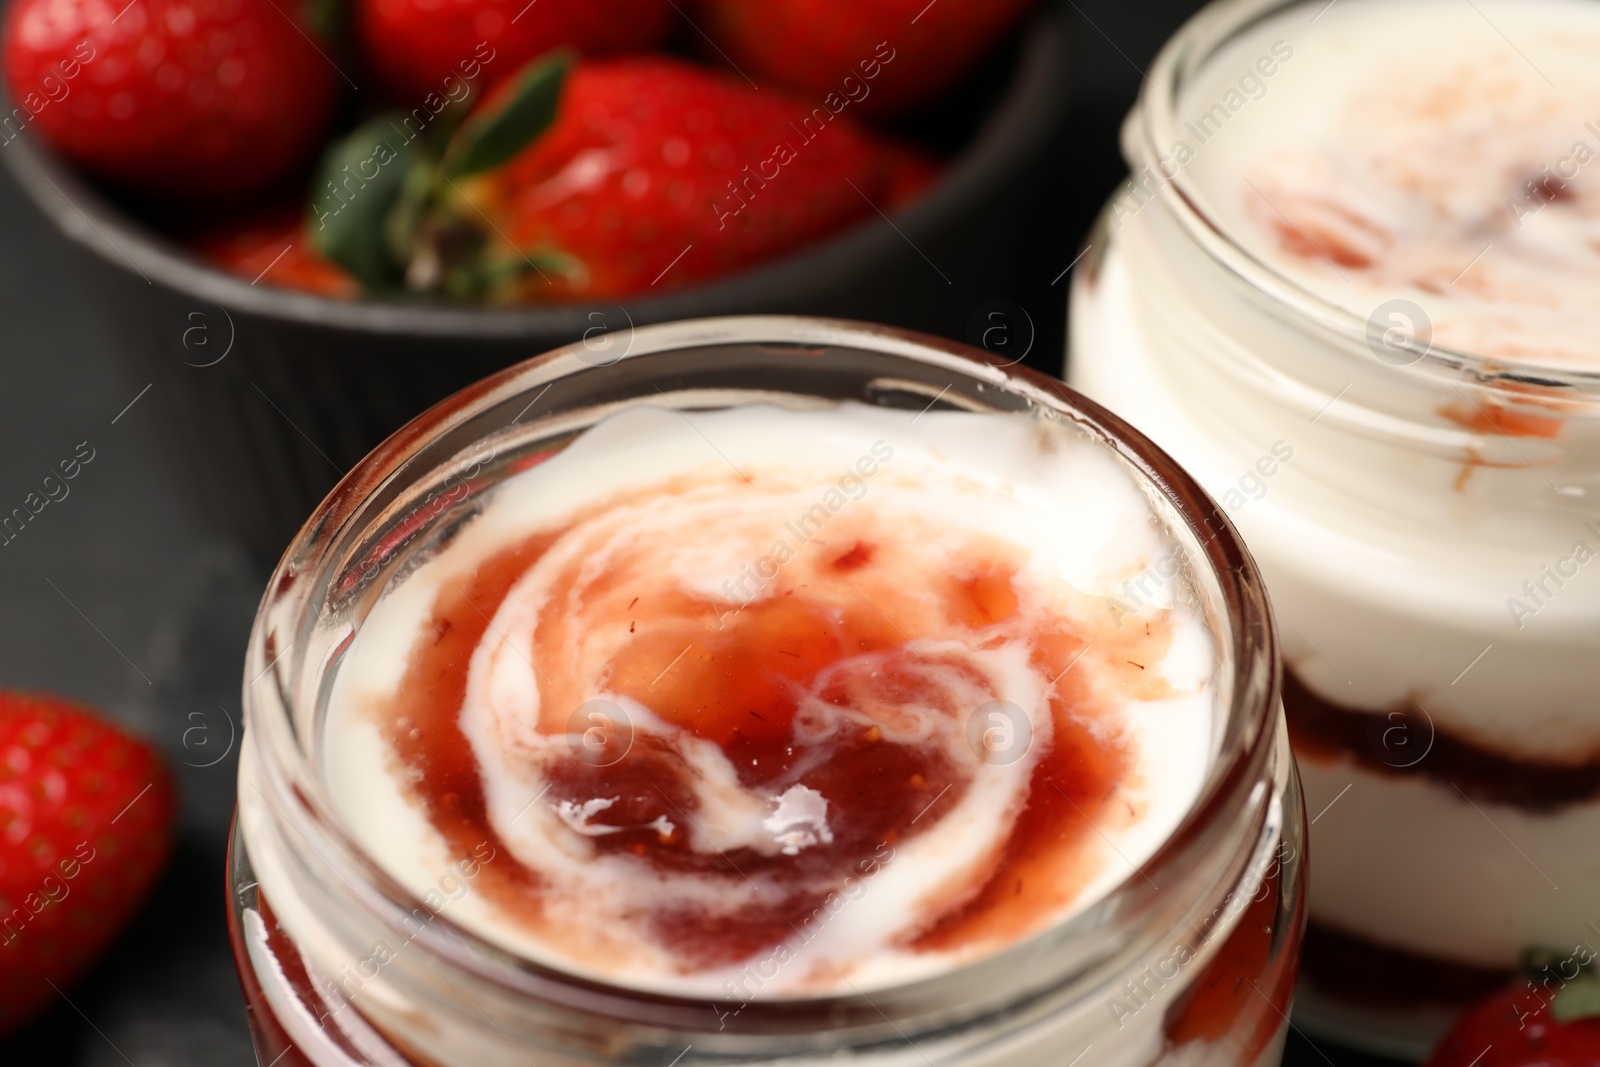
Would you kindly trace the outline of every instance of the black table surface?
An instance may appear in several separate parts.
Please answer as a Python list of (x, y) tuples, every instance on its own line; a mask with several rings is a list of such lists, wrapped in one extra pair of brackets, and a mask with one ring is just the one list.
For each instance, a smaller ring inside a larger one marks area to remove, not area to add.
[[(0, 1044), (3, 1067), (250, 1067), (254, 1061), (224, 925), (223, 865), (226, 836), (234, 800), (242, 654), (265, 576), (231, 540), (208, 529), (174, 481), (171, 464), (157, 446), (144, 381), (115, 358), (118, 324), (83, 292), (77, 258), (0, 170), (0, 500), (19, 503), (59, 461), (85, 440), (96, 450), (95, 462), (0, 555), (0, 687), (48, 689), (90, 702), (158, 742), (168, 752), (183, 794), (176, 855), (152, 897), (107, 957), (32, 1026)], [(1039, 330), (1032, 363), (1057, 372), (1062, 347), (1066, 284), (1053, 284), (1124, 169), (1116, 148), (1116, 130), (1160, 44), (1197, 5), (1193, 0), (1068, 0), (1076, 21), (1073, 104), (1065, 129), (1052, 150), (1044, 192), (1035, 207), (1038, 239), (1024, 265), (1036, 280), (1005, 296), (1026, 307)], [(1285, 1065), (1374, 1065), (1384, 1063), (1296, 1035), (1292, 1035)]]

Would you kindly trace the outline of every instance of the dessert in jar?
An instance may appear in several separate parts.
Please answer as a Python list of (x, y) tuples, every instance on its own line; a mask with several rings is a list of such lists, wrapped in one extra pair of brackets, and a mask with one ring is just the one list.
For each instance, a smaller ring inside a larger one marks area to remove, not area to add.
[[(1278, 698), (1273, 630), (1255, 569), (1222, 514), (1165, 455), (1059, 383), (933, 339), (832, 321), (761, 317), (671, 324), (557, 351), (473, 387), (413, 422), (354, 470), (309, 522), (274, 577), (252, 637), (232, 883), (235, 948), (262, 1063), (419, 1065), (805, 1063), (1028, 1065), (1271, 1064), (1281, 1052), (1301, 930), (1302, 808)], [(1125, 582), (1146, 589), (1143, 605), (1128, 604)]]
[(1069, 380), (1166, 447), (1230, 511), (1265, 574), (1284, 643), (1286, 713), (1306, 786), (1317, 863), (1298, 1010), (1308, 1025), (1395, 1052), (1420, 1055), (1459, 1006), (1501, 987), (1529, 949), (1567, 951), (1596, 935), (1600, 889), (1600, 375), (1600, 111), (1596, 111), (1600, 5), (1582, 0), (1348, 0), (1291, 4), (1238, 0), (1205, 8), (1164, 50), (1123, 133), (1132, 176), (1105, 210), (1074, 282)]

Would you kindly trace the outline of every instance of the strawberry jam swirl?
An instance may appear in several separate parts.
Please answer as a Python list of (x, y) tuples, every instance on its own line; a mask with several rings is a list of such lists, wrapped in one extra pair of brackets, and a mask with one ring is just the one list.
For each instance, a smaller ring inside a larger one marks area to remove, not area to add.
[[(1017, 419), (969, 416), (911, 417), (865, 409), (798, 413), (741, 409), (695, 418), (712, 442), (731, 442), (721, 460), (673, 414), (633, 413), (593, 430), (565, 453), (504, 485), (481, 519), (382, 602), (349, 654), (331, 709), (330, 775), (359, 834), (383, 793), (349, 797), (374, 781), (350, 737), (367, 728), (417, 842), (392, 829), (365, 842), (409, 884), (427, 885), (418, 856), (442, 868), (489, 842), (494, 851), (452, 919), (537, 961), (623, 985), (742, 998), (825, 994), (927, 976), (1024, 939), (1100, 897), (1155, 848), (1191, 802), (1209, 757), (1213, 652), (1179, 575), (1144, 580), (1144, 596), (1113, 592), (1171, 556), (1135, 486), (1095, 445)], [(372, 656), (400, 658), (375, 674), (361, 669)], [(554, 503), (587, 480), (583, 498)], [(1077, 499), (1049, 494), (1075, 484)]]

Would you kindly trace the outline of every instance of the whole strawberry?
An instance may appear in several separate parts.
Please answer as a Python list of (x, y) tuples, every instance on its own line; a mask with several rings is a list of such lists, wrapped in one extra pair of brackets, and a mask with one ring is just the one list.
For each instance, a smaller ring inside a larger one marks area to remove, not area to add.
[(863, 114), (881, 116), (899, 113), (931, 100), (958, 82), (1014, 25), (1033, 0), (808, 0), (699, 0), (699, 23), (727, 57), (749, 76), (776, 83), (818, 100), (832, 94)]
[(12, 0), (4, 22), (4, 63), (8, 88), (17, 109), (3, 136), (25, 125), (66, 157), (105, 180), (172, 199), (214, 202), (238, 200), (276, 184), (306, 161), (321, 137), (331, 110), (335, 72), (295, 19), (295, 3), (286, 0)]
[(1600, 977), (1594, 974), (1595, 953), (1581, 945), (1574, 954), (1558, 959), (1547, 953), (1545, 965), (1462, 1017), (1429, 1058), (1426, 1067), (1600, 1067)]
[(175, 796), (169, 775), (153, 749), (85, 710), (54, 697), (0, 692), (0, 1034), (12, 1029), (59, 996), (51, 984), (63, 989), (93, 961), (134, 911), (158, 875), (169, 850)]
[(435, 140), (411, 134), (400, 113), (377, 116), (331, 149), (324, 160), (308, 206), (307, 234), (319, 254), (343, 267), (370, 291), (408, 289), (497, 302), (588, 300), (671, 289), (773, 257), (915, 195), (932, 178), (933, 166), (915, 153), (866, 134), (846, 118), (773, 90), (755, 90), (738, 79), (661, 56), (578, 62), (559, 51), (529, 64), (470, 113), (440, 151)]
[(447, 97), (453, 84), (466, 80), (485, 90), (504, 81), (529, 61), (557, 47), (570, 47), (587, 56), (650, 50), (666, 39), (673, 13), (670, 0), (372, 0), (355, 0), (352, 14), (356, 41), (368, 68), (397, 103), (408, 110), (424, 104), (430, 96)]
[(770, 89), (757, 91), (737, 78), (658, 56), (583, 63), (572, 72), (556, 122), (523, 153), (470, 188), (467, 194), (518, 249), (566, 258), (572, 266), (561, 273), (521, 274), (522, 295), (533, 299), (610, 297), (678, 287), (781, 254), (894, 203), (926, 180), (931, 168), (905, 164), (907, 155), (857, 128), (850, 120)]

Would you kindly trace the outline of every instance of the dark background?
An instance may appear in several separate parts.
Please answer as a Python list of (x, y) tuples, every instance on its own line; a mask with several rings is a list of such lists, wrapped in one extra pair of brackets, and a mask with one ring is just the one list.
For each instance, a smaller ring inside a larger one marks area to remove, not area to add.
[[(0, 1067), (246, 1067), (254, 1063), (224, 925), (223, 852), (233, 803), (241, 662), (251, 620), (265, 576), (235, 543), (208, 530), (177, 486), (155, 439), (158, 408), (137, 397), (147, 380), (115, 359), (119, 326), (84, 292), (82, 262), (0, 170), (0, 506), (9, 511), (84, 440), (97, 451), (64, 500), (50, 505), (17, 540), (0, 549), (0, 687), (49, 689), (96, 705), (161, 744), (178, 773), (184, 800), (176, 856), (150, 901), (107, 959), (29, 1029), (0, 1044)], [(1075, 22), (1072, 105), (1043, 174), (1030, 217), (1032, 231), (1016, 292), (992, 294), (1026, 308), (1038, 331), (1030, 363), (1055, 373), (1063, 347), (1067, 281), (1051, 284), (1072, 260), (1095, 214), (1125, 170), (1117, 151), (1117, 129), (1156, 50), (1198, 4), (1192, 0), (1066, 0)], [(1285, 1064), (1378, 1064), (1295, 1035)]]

